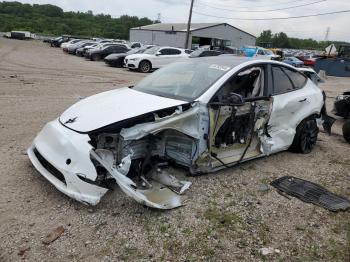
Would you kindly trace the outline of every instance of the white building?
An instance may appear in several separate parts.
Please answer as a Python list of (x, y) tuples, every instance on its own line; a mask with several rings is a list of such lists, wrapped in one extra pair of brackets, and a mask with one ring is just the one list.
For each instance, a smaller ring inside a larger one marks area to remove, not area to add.
[[(210, 45), (214, 46), (227, 45), (238, 47), (249, 45), (255, 45), (256, 41), (256, 37), (253, 35), (226, 23), (192, 23), (190, 29), (189, 46), (196, 43), (200, 45)], [(133, 28), (130, 29), (130, 42), (140, 42), (144, 44), (151, 44), (155, 45), (179, 47), (181, 48), (185, 47), (187, 24), (185, 23), (160, 23)]]

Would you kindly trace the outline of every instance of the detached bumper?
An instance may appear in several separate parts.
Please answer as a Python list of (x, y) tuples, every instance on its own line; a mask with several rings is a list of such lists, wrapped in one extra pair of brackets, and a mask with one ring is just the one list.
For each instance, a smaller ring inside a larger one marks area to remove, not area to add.
[(61, 125), (58, 120), (54, 120), (46, 125), (36, 138), (31, 146), (27, 150), (28, 155), (32, 163), (37, 170), (42, 175), (61, 192), (78, 201), (87, 204), (94, 205), (98, 204), (101, 198), (108, 190), (108, 189), (95, 185), (94, 182), (97, 176), (95, 168), (90, 159), (90, 151), (92, 147), (88, 144), (89, 138), (87, 135), (83, 135), (70, 130)]

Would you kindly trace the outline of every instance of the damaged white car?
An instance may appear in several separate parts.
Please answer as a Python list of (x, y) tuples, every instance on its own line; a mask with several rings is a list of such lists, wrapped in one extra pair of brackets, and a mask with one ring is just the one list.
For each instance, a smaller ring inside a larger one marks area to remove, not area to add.
[(270, 60), (253, 60), (246, 58), (223, 57), (219, 56), (180, 61), (169, 65), (151, 74), (136, 85), (106, 92), (83, 99), (68, 109), (57, 119), (47, 124), (37, 136), (28, 151), (29, 158), (37, 170), (59, 190), (65, 194), (81, 202), (95, 206), (109, 189), (107, 181), (114, 181), (129, 196), (140, 203), (153, 208), (170, 209), (183, 205), (182, 195), (190, 186), (191, 182), (180, 180), (166, 171), (166, 165), (179, 165), (187, 168), (192, 175), (216, 171), (249, 160), (289, 149), (303, 153), (309, 153), (315, 145), (319, 129), (315, 120), (326, 115), (323, 92), (308, 78), (291, 66)]

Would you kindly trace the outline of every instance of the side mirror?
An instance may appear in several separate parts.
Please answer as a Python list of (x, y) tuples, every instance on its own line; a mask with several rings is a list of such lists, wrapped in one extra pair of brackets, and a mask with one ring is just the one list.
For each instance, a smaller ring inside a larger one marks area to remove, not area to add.
[(158, 51), (155, 55), (158, 56), (162, 55), (160, 54), (162, 53)]
[(231, 104), (239, 106), (244, 104), (244, 99), (241, 95), (234, 93), (229, 93), (231, 94), (227, 97), (227, 101)]

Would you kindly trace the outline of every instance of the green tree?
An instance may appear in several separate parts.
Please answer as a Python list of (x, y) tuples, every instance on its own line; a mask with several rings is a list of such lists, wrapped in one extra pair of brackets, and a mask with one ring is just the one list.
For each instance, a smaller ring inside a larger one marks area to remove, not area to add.
[(129, 28), (147, 25), (155, 22), (147, 18), (140, 18), (133, 16), (124, 15), (118, 18), (113, 18), (109, 15), (101, 14), (94, 15), (92, 11), (84, 12), (65, 12), (59, 7), (47, 4), (43, 5), (35, 4), (33, 5), (16, 2), (0, 2), (0, 31), (5, 32), (15, 30), (27, 30), (36, 33), (55, 35), (69, 34), (79, 36), (102, 37), (128, 39), (129, 35)]

